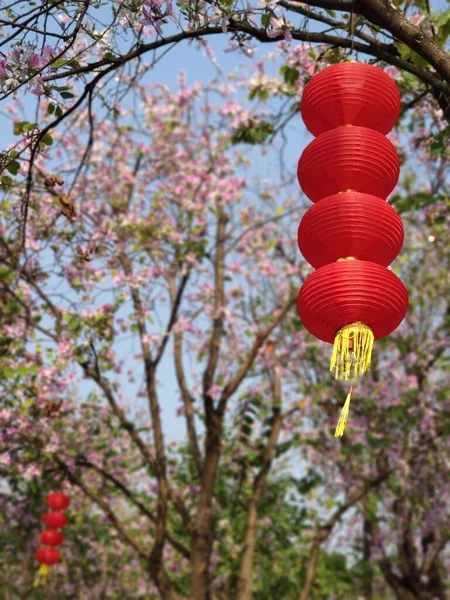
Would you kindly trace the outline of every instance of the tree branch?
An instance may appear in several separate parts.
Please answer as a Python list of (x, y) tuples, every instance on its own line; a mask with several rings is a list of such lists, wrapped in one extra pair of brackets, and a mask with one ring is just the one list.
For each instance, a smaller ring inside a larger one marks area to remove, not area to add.
[[(146, 516), (154, 523), (156, 523), (157, 519), (154, 513), (147, 508), (137, 497), (137, 496), (115, 477), (104, 469), (90, 462), (85, 456), (81, 455), (77, 462), (81, 465), (94, 470), (109, 481), (127, 497), (142, 514)], [(172, 546), (183, 556), (188, 559), (190, 559), (190, 551), (169, 533), (167, 533), (167, 539)]]
[(275, 328), (279, 325), (289, 311), (296, 304), (296, 298), (290, 298), (285, 305), (274, 318), (272, 324), (258, 334), (254, 343), (248, 354), (244, 359), (240, 368), (233, 379), (227, 383), (222, 392), (217, 409), (218, 415), (223, 415), (225, 410), (227, 401), (236, 391), (251, 367), (259, 351), (262, 347), (267, 339)]

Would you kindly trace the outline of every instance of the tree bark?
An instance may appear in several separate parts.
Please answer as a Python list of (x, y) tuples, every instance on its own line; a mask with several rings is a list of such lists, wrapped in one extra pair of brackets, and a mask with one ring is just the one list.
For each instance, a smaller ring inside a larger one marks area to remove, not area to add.
[(323, 533), (321, 530), (318, 530), (315, 535), (309, 556), (307, 564), (305, 580), (300, 594), (298, 600), (309, 600), (312, 586), (315, 578), (319, 554), (321, 545), (329, 535)]
[[(371, 551), (373, 542), (374, 522), (366, 513), (367, 509), (367, 501), (365, 498), (364, 504), (365, 514), (363, 524), (363, 557), (366, 564), (371, 565)], [(371, 575), (370, 573), (368, 579), (363, 584), (363, 591), (365, 600), (373, 600), (373, 583)]]
[(214, 488), (221, 451), (222, 418), (214, 411), (210, 415), (210, 420), (206, 434), (205, 453), (201, 482), (201, 487), (198, 501), (197, 516), (192, 530), (191, 553), (192, 578), (191, 585), (191, 600), (210, 600), (209, 581), (209, 563), (212, 550), (213, 532), (212, 503)]
[(265, 483), (274, 457), (282, 421), (281, 406), (281, 384), (279, 372), (276, 366), (273, 371), (273, 422), (268, 441), (262, 466), (254, 482), (252, 496), (249, 505), (241, 566), (239, 576), (236, 600), (252, 600), (252, 583), (253, 565), (258, 527), (257, 525), (258, 513), (258, 509)]

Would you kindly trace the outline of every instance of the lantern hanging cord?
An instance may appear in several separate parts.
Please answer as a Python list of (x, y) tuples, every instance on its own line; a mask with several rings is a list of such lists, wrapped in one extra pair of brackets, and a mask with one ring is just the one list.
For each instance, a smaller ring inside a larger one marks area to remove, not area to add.
[(348, 394), (340, 415), (336, 428), (335, 432), (334, 437), (342, 437), (347, 423), (349, 412), (351, 397), (353, 387), (350, 387), (350, 390)]
[(373, 344), (374, 342), (374, 334), (368, 326), (359, 322), (355, 322), (340, 329), (335, 336), (332, 355), (330, 365), (330, 371), (335, 373), (335, 379), (348, 380), (352, 377), (356, 379), (370, 368)]

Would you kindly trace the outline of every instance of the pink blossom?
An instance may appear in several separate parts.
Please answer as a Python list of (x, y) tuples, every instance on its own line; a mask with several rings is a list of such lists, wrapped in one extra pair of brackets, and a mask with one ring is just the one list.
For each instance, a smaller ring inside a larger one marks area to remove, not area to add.
[(410, 22), (417, 26), (425, 20), (425, 15), (418, 12), (409, 16), (408, 19)]

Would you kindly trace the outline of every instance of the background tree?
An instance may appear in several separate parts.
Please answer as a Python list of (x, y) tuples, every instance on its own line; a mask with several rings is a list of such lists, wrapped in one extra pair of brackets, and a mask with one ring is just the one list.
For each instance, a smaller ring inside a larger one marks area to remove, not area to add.
[[(262, 599), (353, 598), (444, 599), (449, 586), (448, 365), (448, 173), (449, 11), (422, 3), (332, 0), (304, 4), (289, 2), (173, 4), (166, 2), (3, 2), (0, 83), (15, 141), (1, 154), (0, 289), (0, 460), (2, 517), (1, 586), (3, 597), (172, 598)], [(407, 222), (407, 243), (394, 267), (410, 290), (411, 304), (406, 320), (393, 336), (377, 345), (373, 370), (358, 388), (346, 437), (338, 442), (331, 436), (346, 389), (330, 381), (328, 348), (311, 338), (300, 325), (294, 307), (298, 288), (310, 271), (297, 251), (295, 230), (304, 208), (293, 183), (290, 126), (297, 115), (302, 89), (313, 74), (329, 63), (356, 58), (373, 61), (394, 76), (402, 93), (402, 122), (392, 136), (403, 159), (402, 180), (392, 201)], [(32, 588), (36, 566), (33, 557), (46, 493), (62, 484), (74, 500), (63, 562), (45, 590)], [(147, 82), (168, 51), (194, 43), (219, 69), (216, 81), (188, 86), (182, 74), (176, 90)], [(212, 45), (219, 36), (228, 38), (230, 50), (250, 58), (268, 42), (273, 54), (226, 78)], [(168, 402), (174, 394), (179, 398), (178, 415), (184, 419), (186, 436), (168, 440)], [(265, 168), (271, 181), (259, 177)]]
[[(271, 171), (271, 181), (251, 181), (250, 157), (273, 164), (276, 145), (291, 111), (285, 111), (316, 64), (304, 46), (282, 47), (284, 61), (277, 76), (262, 62), (253, 77), (188, 86), (181, 76), (179, 90), (140, 84), (132, 75), (121, 75), (127, 104), (115, 100), (112, 112), (74, 109), (62, 131), (55, 130), (34, 156), (32, 170), (18, 169), (14, 186), (7, 185), (2, 203), (1, 254), (1, 396), (2, 534), (3, 592), (5, 597), (256, 598), (445, 598), (448, 579), (448, 322), (448, 216), (446, 151), (429, 135), (443, 130), (439, 114), (428, 97), (413, 103), (406, 78), (398, 74), (406, 109), (396, 142), (404, 159), (402, 182), (392, 200), (408, 224), (407, 243), (395, 266), (411, 293), (411, 307), (398, 332), (376, 346), (374, 368), (358, 389), (347, 434), (340, 442), (331, 436), (346, 389), (330, 381), (328, 348), (311, 338), (301, 326), (294, 309), (298, 287), (310, 270), (297, 251), (295, 231), (302, 209), (288, 173)], [(45, 590), (33, 589), (34, 554), (46, 492), (62, 484), (74, 499), (64, 561)], [(165, 403), (174, 391), (179, 397), (179, 413), (185, 421), (185, 440), (168, 441), (164, 431)], [(53, 121), (54, 101), (41, 96), (41, 132)], [(16, 108), (13, 127), (28, 139), (36, 134)], [(235, 91), (243, 82), (253, 105), (241, 102)], [(24, 238), (21, 211), (27, 192), (29, 217)], [(261, 155), (251, 148), (261, 142), (270, 142)]]

